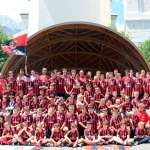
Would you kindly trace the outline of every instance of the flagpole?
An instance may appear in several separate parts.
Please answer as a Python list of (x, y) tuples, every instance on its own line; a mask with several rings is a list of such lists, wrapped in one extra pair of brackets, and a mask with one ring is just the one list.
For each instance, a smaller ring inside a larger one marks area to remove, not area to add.
[(28, 75), (28, 73), (27, 62), (28, 60), (27, 53), (27, 49), (26, 47), (25, 54), (25, 74)]

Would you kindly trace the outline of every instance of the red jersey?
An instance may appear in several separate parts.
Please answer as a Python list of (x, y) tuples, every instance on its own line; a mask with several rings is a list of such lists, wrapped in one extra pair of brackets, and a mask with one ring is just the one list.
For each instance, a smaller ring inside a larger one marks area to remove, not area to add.
[(106, 115), (102, 117), (100, 115), (98, 118), (99, 122), (100, 120), (101, 126), (105, 120), (106, 121), (110, 122), (111, 116), (108, 114), (106, 114)]
[(22, 116), (22, 120), (24, 123), (24, 121), (28, 123), (28, 125), (31, 125), (33, 121), (33, 116), (29, 114), (30, 115), (26, 115)]
[(128, 135), (130, 135), (129, 130), (126, 128), (119, 128), (117, 134), (122, 140), (126, 140)]
[(57, 78), (53, 77), (51, 77), (48, 82), (49, 86), (52, 84), (54, 87), (55, 92), (57, 89)]
[(56, 96), (56, 92), (57, 91), (53, 90), (48, 89), (46, 92), (46, 95), (51, 98), (54, 98)]
[(91, 121), (93, 125), (93, 131), (95, 132), (97, 129), (98, 118), (97, 114), (93, 112), (94, 113), (90, 113), (88, 114)]
[(143, 108), (148, 109), (150, 108), (150, 98), (144, 98), (140, 100), (140, 103), (142, 103), (146, 106)]
[(16, 101), (15, 104), (15, 108), (23, 109), (22, 108), (22, 102), (20, 101)]
[(53, 130), (50, 137), (53, 139), (54, 139), (54, 141), (58, 142), (59, 140), (63, 138), (63, 134), (61, 130), (57, 131), (54, 130), (54, 132)]
[(91, 89), (91, 91), (85, 91), (84, 94), (87, 104), (88, 103), (89, 105), (91, 97), (95, 96), (94, 95), (94, 93)]
[(1, 95), (4, 91), (5, 86), (6, 84), (6, 80), (2, 79), (0, 79), (0, 93)]
[(16, 79), (13, 77), (8, 77), (7, 80), (7, 82), (10, 86), (12, 90), (16, 90)]
[(125, 94), (128, 96), (132, 96), (133, 89), (134, 87), (134, 83), (132, 79), (130, 78), (125, 78), (124, 82), (124, 86)]
[(39, 78), (41, 85), (46, 85), (47, 87), (48, 83), (49, 77), (48, 75), (40, 75)]
[(68, 131), (66, 135), (68, 136), (70, 140), (74, 142), (75, 140), (76, 142), (76, 140), (79, 136), (78, 130), (73, 131), (71, 130), (69, 131)]
[(93, 87), (99, 87), (100, 85), (100, 80), (98, 79), (94, 79), (92, 82)]
[(46, 133), (45, 129), (37, 129), (35, 132), (36, 138), (37, 140), (41, 140), (45, 138), (46, 137)]
[(85, 126), (87, 122), (88, 121), (89, 117), (88, 113), (80, 113), (78, 116), (78, 122), (80, 122), (84, 124)]
[(30, 103), (30, 109), (33, 110), (38, 108), (39, 107), (39, 103), (37, 99), (37, 101), (31, 100)]
[(42, 114), (36, 114), (38, 115), (34, 116), (34, 121), (37, 125), (39, 122), (42, 122), (44, 117)]
[(15, 126), (21, 123), (21, 116), (19, 115), (12, 115), (11, 118), (11, 123), (14, 127)]
[(134, 114), (131, 118), (134, 129), (135, 128), (138, 126), (139, 121), (140, 121), (138, 116)]
[(66, 120), (65, 112), (58, 112), (56, 113), (57, 123), (61, 124), (60, 125), (61, 127), (63, 124)]
[(81, 81), (76, 79), (77, 80), (74, 80), (72, 93), (73, 92), (77, 94), (79, 94), (80, 93)]
[(124, 83), (122, 79), (121, 79), (116, 79), (117, 91), (118, 96), (123, 89), (124, 85)]
[(66, 78), (64, 81), (64, 86), (67, 92), (71, 92), (73, 90), (74, 80), (73, 79), (69, 77), (70, 78)]
[(26, 76), (18, 76), (16, 80), (16, 88), (17, 92), (22, 91), (25, 93), (25, 84)]
[(40, 82), (40, 78), (39, 80), (38, 76), (32, 76), (31, 74), (30, 78), (33, 89), (35, 95), (38, 96), (39, 94), (40, 89), (39, 91)]
[[(30, 133), (32, 131), (28, 128), (25, 129), (27, 130), (25, 130), (20, 134), (22, 135), (20, 135), (23, 140), (28, 139), (30, 136), (26, 133), (28, 132)], [(27, 132), (26, 132), (26, 131), (27, 131)]]
[(107, 82), (104, 80), (100, 80), (100, 90), (103, 95), (105, 95), (107, 86)]
[(137, 127), (135, 133), (136, 136), (142, 136), (146, 135), (146, 130), (145, 129), (141, 129)]
[(53, 126), (55, 122), (56, 124), (56, 114), (51, 114), (53, 115), (47, 115), (44, 120), (46, 129), (54, 127)]
[(84, 131), (84, 136), (88, 138), (89, 140), (93, 140), (95, 136), (95, 133), (93, 129), (88, 129), (87, 127)]
[(99, 135), (102, 136), (113, 136), (113, 132), (112, 131), (109, 127), (105, 128), (103, 127), (99, 129)]
[(107, 87), (109, 92), (112, 93), (113, 91), (117, 91), (117, 87), (116, 80), (114, 79), (109, 79), (108, 82), (108, 86)]
[(150, 95), (150, 79), (146, 78), (144, 81), (144, 92)]
[(69, 129), (71, 124), (73, 122), (77, 122), (77, 114), (76, 113), (72, 113), (68, 112), (66, 115), (66, 124)]
[(8, 135), (13, 135), (13, 131), (10, 127), (10, 129), (6, 129), (4, 128), (2, 136), (3, 134), (3, 136)]
[(44, 100), (39, 101), (39, 108), (43, 109), (42, 110), (42, 111), (46, 111), (48, 106), (48, 102), (47, 99), (42, 99)]
[(65, 93), (64, 87), (64, 83), (65, 81), (63, 77), (58, 77), (57, 80), (57, 92), (60, 93)]
[(131, 102), (124, 102), (122, 106), (122, 108), (124, 112), (128, 111), (132, 111), (133, 105), (132, 106)]
[(114, 118), (112, 117), (110, 121), (110, 126), (114, 127), (115, 129), (119, 129), (120, 127), (120, 125), (122, 118), (123, 117), (119, 116)]
[(134, 91), (138, 91), (140, 95), (141, 94), (143, 93), (143, 80), (140, 78), (135, 78), (134, 83), (135, 81), (134, 87)]

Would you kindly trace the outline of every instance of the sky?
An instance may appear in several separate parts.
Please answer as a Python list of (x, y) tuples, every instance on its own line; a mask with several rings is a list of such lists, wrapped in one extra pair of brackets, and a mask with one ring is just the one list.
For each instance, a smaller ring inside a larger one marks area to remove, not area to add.
[[(27, 12), (28, 6), (28, 0), (0, 0), (0, 15), (7, 15), (14, 19), (15, 20), (19, 22), (20, 20), (21, 22), (20, 14), (19, 16), (20, 12)], [(124, 26), (122, 25), (124, 24), (123, 19), (123, 0), (112, 0), (112, 13), (114, 13), (118, 15), (117, 19), (117, 23), (116, 24), (119, 30), (122, 30)]]
[(0, 0), (0, 15), (7, 15), (11, 17), (12, 18), (17, 21), (21, 21), (20, 14), (19, 16), (20, 12), (27, 12), (28, 5), (28, 1), (26, 0)]

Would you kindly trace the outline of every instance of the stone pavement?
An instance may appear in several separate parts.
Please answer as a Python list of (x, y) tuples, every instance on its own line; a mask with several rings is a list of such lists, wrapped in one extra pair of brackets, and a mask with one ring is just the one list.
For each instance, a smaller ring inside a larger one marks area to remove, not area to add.
[(66, 147), (58, 147), (60, 148), (54, 147), (43, 147), (38, 149), (32, 146), (6, 146), (8, 145), (4, 146), (0, 146), (0, 150), (150, 150), (150, 144), (144, 144), (135, 146), (130, 147), (128, 146), (114, 145), (98, 146), (87, 146), (74, 148)]

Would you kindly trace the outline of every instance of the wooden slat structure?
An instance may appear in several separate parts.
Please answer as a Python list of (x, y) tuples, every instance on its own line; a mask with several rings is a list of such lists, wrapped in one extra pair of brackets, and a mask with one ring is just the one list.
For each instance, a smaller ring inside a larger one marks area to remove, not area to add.
[[(44, 30), (38, 32), (29, 38), (28, 43), (28, 70), (34, 69), (40, 73), (42, 67), (46, 67), (50, 70), (55, 69), (62, 69), (63, 67), (70, 68), (80, 69), (80, 68), (89, 70), (93, 71), (97, 70), (106, 71), (111, 71), (116, 68), (122, 72), (126, 69), (132, 69), (137, 71), (142, 69), (149, 70), (149, 66), (139, 51), (136, 46), (127, 39), (123, 37), (118, 33), (114, 32), (108, 28), (101, 25), (91, 23), (79, 22), (75, 22), (71, 23), (67, 23), (55, 25), (44, 29)], [(4, 66), (2, 72), (5, 76), (9, 70), (14, 70), (16, 74), (20, 68), (24, 68), (24, 64), (25, 58), (21, 56), (11, 56)]]

